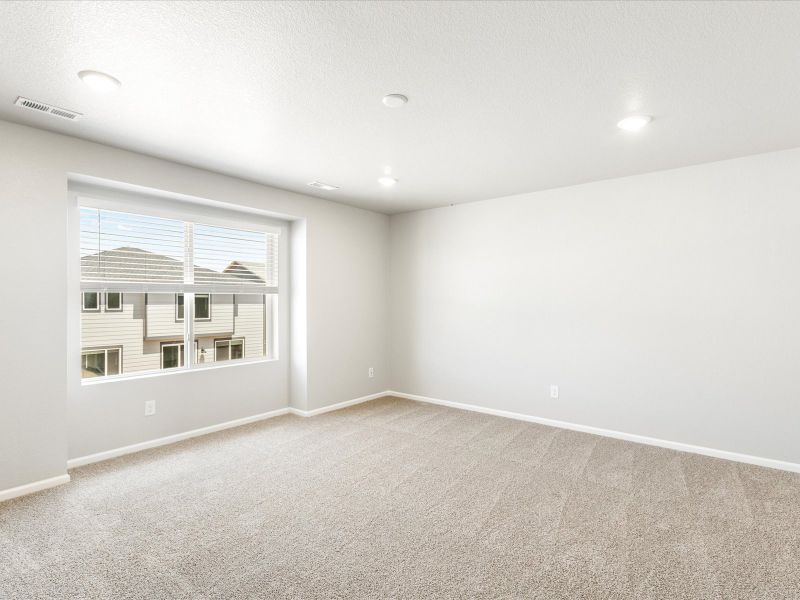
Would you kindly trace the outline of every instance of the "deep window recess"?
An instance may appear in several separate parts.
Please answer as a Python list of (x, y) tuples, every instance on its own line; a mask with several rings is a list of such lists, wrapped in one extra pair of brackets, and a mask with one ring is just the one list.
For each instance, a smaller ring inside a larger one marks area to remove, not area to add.
[(82, 310), (87, 311), (100, 311), (100, 292), (82, 292)]
[(122, 292), (107, 292), (105, 295), (105, 308), (106, 312), (118, 312), (122, 311), (123, 307)]
[(122, 348), (104, 348), (98, 349), (86, 350), (82, 352), (81, 359), (82, 378), (87, 378), (117, 375), (121, 373), (121, 364)]
[[(262, 232), (84, 207), (80, 210), (82, 311), (81, 316), (82, 378), (94, 378), (164, 370), (189, 369), (222, 361), (244, 361), (272, 358), (275, 314), (278, 297), (278, 266), (279, 229), (264, 224)], [(123, 344), (125, 348), (125, 365), (121, 361)]]

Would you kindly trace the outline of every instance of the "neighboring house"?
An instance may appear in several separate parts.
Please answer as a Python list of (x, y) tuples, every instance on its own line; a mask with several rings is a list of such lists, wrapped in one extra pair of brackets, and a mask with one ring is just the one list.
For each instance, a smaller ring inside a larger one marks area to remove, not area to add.
[[(184, 363), (184, 294), (84, 291), (82, 296), (81, 340), (82, 346), (82, 378), (181, 367)], [(214, 294), (195, 294), (195, 350), (197, 363), (206, 363), (267, 356), (266, 316), (267, 305), (264, 294)], [(130, 264), (134, 256), (139, 266), (143, 259), (151, 268), (147, 274), (148, 280), (177, 281), (183, 276), (183, 266), (180, 262), (165, 256), (135, 248), (122, 248), (81, 257), (83, 274), (101, 273), (105, 280), (130, 280)], [(264, 278), (257, 274), (257, 265), (233, 262), (222, 272), (194, 266), (195, 281), (241, 283), (241, 279)]]

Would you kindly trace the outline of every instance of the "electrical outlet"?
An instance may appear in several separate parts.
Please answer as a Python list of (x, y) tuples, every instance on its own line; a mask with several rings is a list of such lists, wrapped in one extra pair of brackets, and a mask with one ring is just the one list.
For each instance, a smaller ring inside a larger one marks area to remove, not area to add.
[(145, 416), (153, 416), (156, 412), (156, 400), (146, 400), (145, 403)]
[(374, 368), (372, 367), (371, 366), (368, 370), (368, 377), (370, 378), (374, 378)]
[(550, 397), (553, 399), (558, 399), (559, 397), (559, 386), (557, 385), (551, 385), (550, 388)]

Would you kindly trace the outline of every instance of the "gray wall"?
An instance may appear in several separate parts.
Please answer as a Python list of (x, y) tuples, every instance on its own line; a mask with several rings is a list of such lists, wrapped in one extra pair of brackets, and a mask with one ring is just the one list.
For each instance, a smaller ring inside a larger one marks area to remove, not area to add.
[[(800, 462), (800, 275), (800, 149), (396, 216), (391, 221), (390, 278), (390, 384), (394, 390), (780, 460)], [(549, 399), (549, 384), (560, 385), (561, 399)]]
[[(86, 175), (302, 218), (307, 268), (306, 279), (307, 370), (302, 405), (310, 410), (387, 389), (385, 374), (386, 275), (388, 223), (386, 216), (32, 128), (0, 121), (0, 227), (3, 255), (3, 292), (0, 296), (0, 326), (4, 342), (0, 348), (0, 490), (63, 474), (67, 459), (284, 407), (289, 403), (289, 351), (283, 352), (280, 361), (86, 386), (68, 385), (68, 354), (81, 344), (65, 299), (72, 283), (67, 277), (68, 218), (67, 173)], [(159, 411), (155, 417), (143, 417), (143, 398), (157, 398)], [(366, 377), (370, 365), (377, 371), (374, 380)]]

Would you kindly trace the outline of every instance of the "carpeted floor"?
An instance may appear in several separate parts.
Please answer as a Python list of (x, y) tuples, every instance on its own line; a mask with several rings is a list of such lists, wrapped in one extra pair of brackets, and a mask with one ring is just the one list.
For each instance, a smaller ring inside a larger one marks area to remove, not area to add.
[(800, 476), (792, 474), (479, 414), (388, 398), (312, 418), (283, 417), (71, 471), (73, 483), (0, 505), (0, 599), (320, 598), (365, 599), (501, 598), (516, 599), (800, 599)]

